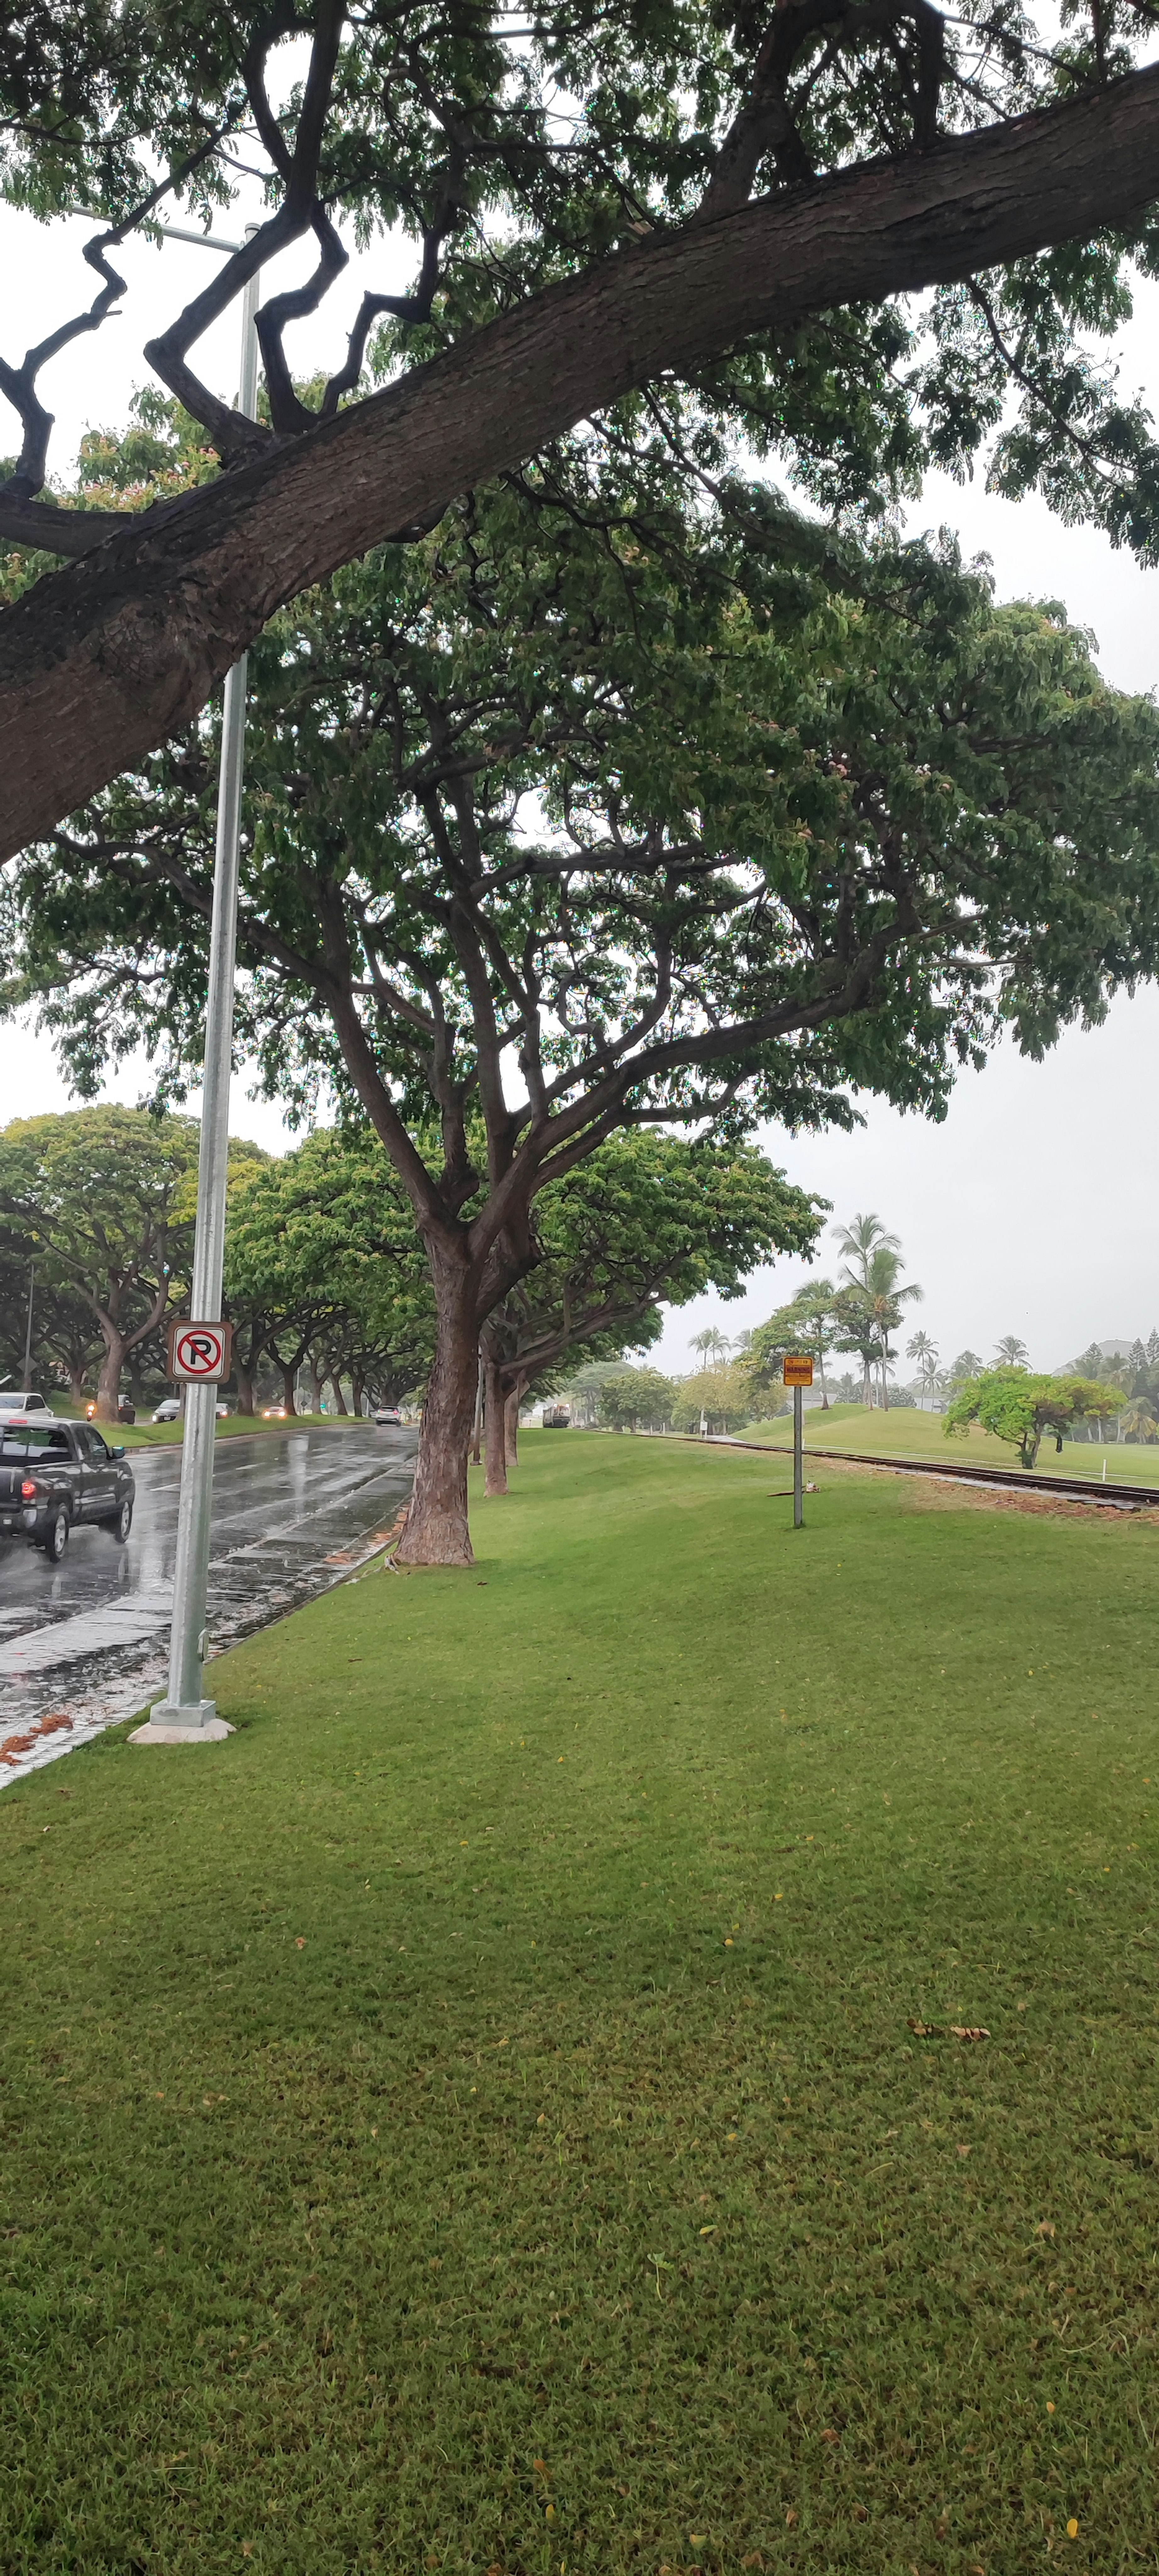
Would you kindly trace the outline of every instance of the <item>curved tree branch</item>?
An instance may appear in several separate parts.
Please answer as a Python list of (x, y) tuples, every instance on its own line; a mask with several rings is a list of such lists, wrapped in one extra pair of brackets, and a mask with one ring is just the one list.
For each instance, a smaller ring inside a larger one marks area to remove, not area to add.
[(644, 242), (530, 298), (514, 311), (292, 443), (279, 443), (236, 471), (147, 513), (77, 566), (50, 575), (0, 617), (0, 773), (5, 779), (0, 858), (20, 848), (187, 720), (277, 607), (366, 548), (433, 517), (458, 493), (511, 466), (584, 417), (669, 370), (688, 369), (759, 331), (792, 328), (807, 314), (942, 283), (1137, 218), (1159, 189), (1159, 67), (1150, 67), (1099, 92), (888, 163), (863, 167)]

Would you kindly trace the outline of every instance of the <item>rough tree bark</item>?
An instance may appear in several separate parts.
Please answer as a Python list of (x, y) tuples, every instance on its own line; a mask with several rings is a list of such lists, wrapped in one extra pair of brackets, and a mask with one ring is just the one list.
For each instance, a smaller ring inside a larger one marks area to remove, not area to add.
[(792, 327), (811, 312), (923, 289), (1128, 222), (1156, 197), (1159, 162), (1159, 68), (1148, 67), (1092, 95), (794, 189), (647, 241), (541, 293), (446, 354), (301, 437), (152, 512), (32, 589), (0, 618), (0, 774), (5, 780), (0, 859), (21, 849), (187, 721), (279, 606), (376, 542), (434, 521), (457, 493), (516, 463), (584, 417), (665, 372), (690, 368), (764, 328)]
[(485, 1392), (485, 1497), (490, 1498), (505, 1496), (508, 1490), (505, 1403), (500, 1365), (494, 1360), (487, 1357), (484, 1362)]
[(412, 1499), (397, 1554), (402, 1563), (471, 1566), (474, 1562), (468, 1527), (467, 1465), (476, 1395), (478, 1362), (477, 1278), (465, 1254), (431, 1234), (427, 1239), (437, 1314), (436, 1354), (427, 1390)]
[(287, 1416), (297, 1418), (295, 1395), (298, 1362), (289, 1365), (278, 1358), (276, 1363), (283, 1380), (283, 1409)]
[(116, 1423), (120, 1398), (120, 1385), (128, 1341), (111, 1322), (102, 1321), (103, 1352), (98, 1379), (95, 1417), (99, 1422)]
[(518, 1464), (518, 1438), (519, 1414), (527, 1383), (526, 1377), (521, 1374), (505, 1396), (504, 1413), (506, 1465), (510, 1467)]

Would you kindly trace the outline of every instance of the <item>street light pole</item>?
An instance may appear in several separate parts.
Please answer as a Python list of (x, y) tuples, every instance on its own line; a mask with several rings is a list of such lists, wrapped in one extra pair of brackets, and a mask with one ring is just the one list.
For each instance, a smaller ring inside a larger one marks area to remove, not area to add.
[[(243, 654), (225, 680), (206, 1022), (204, 1073), (191, 1308), (198, 1323), (221, 1319), (239, 862), (240, 813), (246, 713), (247, 660)], [(134, 1743), (205, 1742), (234, 1732), (203, 1693), (206, 1605), (218, 1384), (190, 1382), (186, 1390), (168, 1690), (130, 1739)], [(244, 289), (239, 407), (245, 418), (256, 418), (258, 274)]]
[(23, 1389), (28, 1390), (30, 1386), (34, 1288), (35, 1276), (35, 1262), (30, 1267), (30, 1278), (27, 1313), (26, 1336), (22, 1383)]

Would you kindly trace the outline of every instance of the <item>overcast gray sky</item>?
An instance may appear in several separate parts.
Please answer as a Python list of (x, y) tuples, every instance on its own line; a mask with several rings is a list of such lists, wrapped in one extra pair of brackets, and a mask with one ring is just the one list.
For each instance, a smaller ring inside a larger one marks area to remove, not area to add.
[[(1043, 1066), (1028, 1065), (1005, 1047), (982, 1076), (962, 1076), (947, 1121), (938, 1128), (865, 1100), (862, 1131), (794, 1141), (770, 1132), (763, 1141), (794, 1181), (834, 1201), (834, 1219), (873, 1209), (901, 1237), (911, 1273), (926, 1290), (919, 1319), (950, 1358), (967, 1342), (985, 1354), (1000, 1334), (1019, 1333), (1039, 1366), (1058, 1365), (1095, 1338), (1148, 1333), (1159, 1321), (1159, 1202), (1152, 1142), (1152, 1105), (1159, 1054), (1159, 996), (1153, 988), (1117, 1002), (1103, 1030), (1069, 1033)], [(1150, 690), (1159, 684), (1159, 574), (1142, 570), (1093, 530), (1063, 528), (1037, 500), (1014, 504), (932, 477), (911, 525), (956, 527), (966, 553), (991, 556), (999, 597), (1061, 597), (1073, 619), (1095, 631), (1102, 668), (1117, 686)], [(122, 255), (131, 290), (124, 317), (62, 356), (45, 374), (41, 391), (59, 417), (52, 470), (66, 474), (86, 425), (119, 426), (134, 386), (147, 379), (141, 345), (204, 281), (209, 253), (171, 243), (161, 250), (133, 244)], [(75, 221), (48, 229), (0, 208), (0, 239), (6, 283), (3, 353), (17, 352), (88, 298), (92, 278), (79, 259), (88, 226)], [(68, 1105), (70, 1097), (45, 1039), (0, 1026), (0, 1121)], [(689, 1368), (689, 1337), (708, 1320), (731, 1333), (762, 1318), (805, 1275), (799, 1263), (758, 1276), (743, 1302), (725, 1307), (710, 1298), (671, 1317), (659, 1358), (671, 1369)], [(301, 366), (338, 356), (364, 284), (401, 284), (397, 255), (386, 247), (353, 258), (339, 288), (291, 352)], [(1159, 367), (1153, 357), (1159, 290), (1146, 286), (1118, 347), (1124, 391), (1141, 389), (1159, 412)], [(233, 1128), (275, 1149), (290, 1141), (276, 1109), (247, 1099), (244, 1075), (236, 1087)], [(197, 357), (206, 377), (229, 395), (236, 381), (236, 326), (231, 316), (202, 344)], [(143, 1087), (143, 1070), (126, 1066), (110, 1095), (132, 1102)], [(302, 245), (285, 267), (287, 285), (308, 267), (311, 251)], [(8, 425), (0, 427), (0, 452), (14, 443)], [(817, 1266), (833, 1267), (827, 1241)]]

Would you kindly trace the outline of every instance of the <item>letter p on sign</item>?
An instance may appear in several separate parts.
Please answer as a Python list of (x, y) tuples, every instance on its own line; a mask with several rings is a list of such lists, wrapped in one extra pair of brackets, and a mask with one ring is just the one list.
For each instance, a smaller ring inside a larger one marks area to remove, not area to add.
[(171, 1380), (191, 1382), (217, 1382), (229, 1375), (231, 1361), (232, 1324), (220, 1321), (204, 1323), (178, 1320), (170, 1323), (168, 1330), (168, 1373)]

